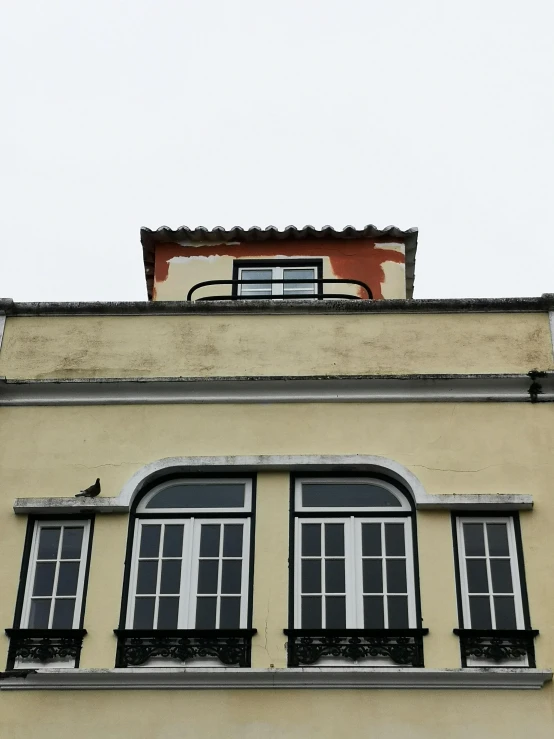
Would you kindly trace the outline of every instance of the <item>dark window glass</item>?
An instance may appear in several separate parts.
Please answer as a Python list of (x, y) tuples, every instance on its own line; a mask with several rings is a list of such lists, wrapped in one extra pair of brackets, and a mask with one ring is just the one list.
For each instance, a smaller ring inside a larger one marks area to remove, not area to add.
[(222, 564), (222, 575), (221, 592), (225, 594), (240, 594), (241, 590), (241, 585), (242, 563), (240, 560), (224, 560)]
[(146, 558), (157, 558), (159, 555), (160, 533), (160, 525), (143, 525), (141, 528), (141, 539), (139, 556)]
[[(283, 279), (288, 280), (313, 279), (315, 278), (315, 268), (297, 269), (283, 269)], [(284, 284), (283, 289), (284, 294), (313, 294), (316, 290), (316, 283), (295, 283), (290, 285)]]
[(325, 507), (356, 508), (365, 507), (401, 507), (401, 503), (396, 496), (388, 490), (374, 483), (302, 483), (302, 497), (303, 507)]
[(178, 622), (179, 598), (171, 598), (163, 597), (159, 599), (158, 610), (158, 616), (157, 629), (176, 629), (178, 626)]
[(321, 556), (321, 524), (302, 524), (302, 555), (307, 556)]
[(151, 597), (152, 598), (136, 598), (135, 601), (133, 629), (153, 629), (153, 624), (154, 614), (155, 598)]
[(326, 628), (331, 629), (338, 629), (346, 627), (345, 597), (334, 597), (326, 597)]
[(467, 569), (468, 589), (469, 593), (485, 593), (489, 591), (488, 581), (487, 568), (485, 559), (468, 559), (466, 562)]
[(307, 593), (321, 593), (321, 560), (302, 560), (302, 592)]
[(383, 596), (364, 596), (364, 625), (366, 629), (380, 629), (384, 628)]
[(164, 532), (163, 555), (165, 557), (181, 557), (183, 549), (183, 533), (184, 529), (183, 525), (166, 525)]
[(236, 629), (240, 627), (240, 598), (228, 598), (226, 597), (221, 599), (220, 606), (220, 628), (225, 629)]
[(484, 535), (484, 528), (482, 523), (463, 523), (465, 550), (467, 556), (485, 556)]
[(79, 571), (79, 562), (61, 562), (59, 566), (57, 589), (57, 595), (75, 595), (77, 591), (77, 586)]
[(57, 558), (60, 533), (60, 528), (41, 528), (40, 535), (37, 559), (42, 560), (53, 559)]
[(305, 629), (314, 628), (322, 628), (321, 601), (321, 597), (307, 596), (302, 596), (302, 623), (301, 628)]
[[(273, 276), (273, 273), (271, 269), (242, 269), (240, 272), (240, 277), (239, 279), (248, 281), (249, 283), (258, 280), (271, 280)], [(239, 284), (240, 294), (248, 295), (252, 294), (267, 295), (272, 295), (272, 283), (258, 283), (256, 284)]]
[(220, 531), (220, 524), (207, 524), (202, 526), (201, 531), (200, 554), (201, 557), (219, 557)]
[(490, 602), (488, 597), (478, 596), (473, 596), (469, 598), (470, 607), (471, 623), (471, 629), (492, 629), (492, 624), (490, 610)]
[(31, 629), (44, 629), (48, 628), (51, 600), (35, 600), (34, 598), (31, 602), (30, 614), (28, 627)]
[(487, 530), (489, 550), (489, 556), (509, 556), (509, 548), (507, 527), (505, 523), (489, 523), (487, 526)]
[(224, 529), (223, 557), (242, 557), (243, 541), (243, 524), (225, 524)]
[(392, 629), (403, 629), (409, 627), (408, 606), (408, 600), (406, 596), (388, 596), (388, 616), (389, 622), (388, 627)]
[(381, 556), (381, 524), (376, 523), (374, 524), (362, 524), (362, 554), (365, 556)]
[(48, 596), (52, 594), (54, 581), (56, 564), (53, 562), (39, 562), (36, 566), (33, 593), (34, 596)]
[(386, 552), (388, 556), (405, 556), (405, 530), (403, 524), (394, 524), (390, 523), (385, 525), (385, 540)]
[(219, 562), (216, 560), (202, 560), (199, 562), (198, 583), (198, 588), (197, 592), (201, 594), (212, 594), (217, 593), (218, 571)]
[(498, 559), (491, 559), (490, 563), (492, 580), (493, 592), (500, 593), (513, 593), (513, 587), (510, 560)]
[(156, 591), (158, 561), (139, 561), (137, 583), (137, 593), (142, 594), (154, 594)]
[(396, 560), (389, 560), (386, 561), (387, 579), (387, 591), (390, 593), (407, 593), (406, 561), (402, 559)]
[(75, 604), (75, 599), (71, 598), (72, 599), (56, 599), (55, 602), (54, 613), (52, 625), (52, 629), (71, 629), (73, 625), (73, 620)]
[(245, 496), (245, 486), (241, 483), (234, 484), (216, 483), (202, 484), (198, 483), (186, 484), (180, 483), (164, 489), (155, 495), (146, 505), (146, 509), (161, 508), (181, 508), (185, 509), (198, 508), (244, 508)]
[(495, 596), (494, 601), (496, 624), (497, 629), (517, 629), (514, 598), (513, 597)]
[(344, 524), (325, 524), (325, 552), (326, 556), (344, 556)]
[(202, 597), (197, 599), (196, 622), (196, 629), (216, 629), (216, 612), (217, 598), (208, 598)]
[(382, 559), (363, 559), (363, 587), (364, 593), (383, 593), (383, 584)]
[(160, 592), (164, 594), (176, 594), (180, 592), (181, 564), (181, 560), (166, 560), (162, 562), (162, 567), (160, 587)]
[(327, 559), (325, 562), (325, 591), (328, 593), (345, 593), (345, 563), (343, 559), (337, 560), (331, 560)]
[(83, 538), (83, 527), (78, 527), (66, 528), (64, 529), (61, 553), (61, 559), (80, 559), (81, 555), (82, 542)]

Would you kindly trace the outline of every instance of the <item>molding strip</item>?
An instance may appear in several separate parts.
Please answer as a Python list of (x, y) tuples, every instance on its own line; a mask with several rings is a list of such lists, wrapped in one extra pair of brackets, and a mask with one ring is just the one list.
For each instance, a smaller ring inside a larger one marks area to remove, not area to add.
[(345, 668), (338, 670), (326, 668), (239, 669), (228, 668), (140, 669), (41, 669), (18, 675), (14, 672), (0, 673), (0, 690), (115, 690), (282, 689), (508, 689), (541, 689), (545, 683), (552, 680), (552, 671), (525, 668), (445, 669), (405, 668)]
[[(531, 402), (529, 391), (531, 381), (528, 375), (438, 375), (319, 377), (154, 378), (85, 379), (73, 380), (0, 380), (0, 406), (57, 406), (212, 403), (217, 404), (270, 403), (429, 402)], [(536, 397), (537, 402), (554, 402), (554, 373), (548, 373), (541, 380), (541, 393)]]

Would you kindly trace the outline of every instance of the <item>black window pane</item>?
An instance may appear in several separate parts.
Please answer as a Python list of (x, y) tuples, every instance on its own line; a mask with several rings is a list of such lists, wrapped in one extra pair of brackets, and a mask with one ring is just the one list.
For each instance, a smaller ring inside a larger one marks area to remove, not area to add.
[(517, 627), (514, 598), (512, 597), (494, 597), (494, 601), (496, 624), (496, 629), (516, 629)]
[(81, 527), (64, 528), (61, 553), (61, 559), (80, 559), (83, 537), (83, 528)]
[(301, 628), (307, 629), (310, 628), (322, 628), (321, 597), (307, 596), (302, 596), (302, 611)]
[(58, 549), (60, 533), (60, 527), (56, 528), (42, 528), (40, 534), (38, 553), (37, 559), (41, 560), (44, 559), (56, 559), (58, 554)]
[(158, 562), (149, 560), (145, 561), (139, 561), (137, 583), (137, 593), (142, 594), (152, 594), (156, 593)]
[[(283, 269), (283, 280), (315, 279), (315, 268), (308, 268), (306, 269)], [(294, 283), (290, 285), (283, 284), (283, 294), (292, 294), (296, 293), (305, 294), (313, 294), (316, 290), (316, 283), (310, 282), (306, 283)]]
[(403, 524), (385, 524), (385, 540), (386, 554), (389, 556), (405, 556), (405, 529)]
[(30, 614), (29, 619), (28, 628), (33, 629), (43, 629), (48, 628), (51, 601), (50, 599), (44, 600), (33, 600), (31, 602)]
[(136, 598), (135, 601), (133, 629), (152, 629), (154, 616), (155, 598)]
[(328, 593), (345, 593), (345, 562), (343, 558), (339, 560), (325, 560), (325, 591)]
[(376, 484), (370, 483), (302, 483), (302, 499), (304, 507), (340, 507), (349, 508), (372, 507), (401, 507), (401, 503), (391, 492)]
[(208, 598), (202, 597), (197, 599), (196, 622), (195, 629), (212, 629), (216, 628), (216, 612), (217, 598)]
[(381, 524), (362, 524), (362, 554), (365, 556), (381, 556)]
[(345, 597), (327, 597), (325, 605), (326, 607), (326, 628), (331, 629), (336, 629), (345, 628), (346, 626)]
[(367, 629), (380, 629), (384, 628), (384, 620), (383, 597), (375, 596), (366, 596), (364, 599), (364, 627)]
[(73, 626), (73, 621), (75, 605), (75, 599), (56, 599), (55, 603), (53, 620), (52, 625), (52, 629), (71, 629)]
[(243, 524), (225, 524), (224, 529), (223, 556), (226, 557), (242, 557), (243, 541)]
[(325, 524), (325, 552), (326, 556), (344, 556), (344, 524)]
[(54, 581), (56, 564), (53, 562), (40, 562), (36, 564), (35, 578), (33, 592), (33, 596), (47, 596), (52, 594)]
[(157, 629), (176, 629), (178, 625), (178, 617), (179, 599), (174, 597), (175, 598), (160, 598), (158, 606), (158, 616)]
[(245, 501), (245, 486), (241, 483), (228, 484), (222, 483), (216, 483), (204, 484), (197, 483), (189, 485), (179, 484), (173, 485), (157, 493), (146, 505), (146, 509), (159, 508), (182, 508), (186, 509), (195, 508), (243, 508)]
[(408, 599), (404, 596), (388, 596), (388, 628), (395, 629), (403, 629), (409, 627), (408, 604)]
[(79, 562), (61, 562), (59, 568), (57, 588), (57, 595), (75, 595), (77, 591), (77, 585), (79, 573)]
[(475, 596), (469, 598), (470, 607), (471, 625), (471, 629), (491, 629), (492, 625), (490, 609), (490, 602), (488, 597)]
[(488, 592), (488, 579), (486, 561), (485, 559), (477, 559), (473, 560), (469, 559), (466, 561), (468, 585), (468, 591), (471, 593), (484, 593)]
[(225, 629), (233, 629), (240, 628), (240, 598), (222, 598), (220, 604), (220, 628)]
[(489, 550), (489, 556), (509, 556), (509, 548), (507, 527), (505, 523), (491, 524), (487, 524), (487, 531)]
[(383, 593), (383, 584), (382, 559), (363, 559), (363, 587), (364, 593)]
[(224, 560), (222, 564), (222, 574), (221, 593), (240, 594), (241, 590), (242, 560)]
[(321, 560), (302, 560), (302, 580), (301, 589), (303, 593), (321, 593)]
[(406, 562), (403, 558), (398, 560), (386, 560), (387, 582), (387, 591), (390, 593), (407, 593)]
[(180, 592), (181, 564), (181, 560), (166, 560), (162, 562), (162, 566), (160, 588), (160, 592), (164, 594), (176, 594)]
[(160, 533), (160, 525), (143, 525), (141, 528), (141, 539), (139, 557), (150, 557), (157, 558), (159, 555)]
[(220, 529), (220, 524), (207, 524), (202, 526), (201, 530), (200, 553), (201, 557), (219, 557)]
[(302, 555), (307, 556), (321, 556), (321, 524), (302, 524)]
[(513, 593), (513, 587), (510, 560), (500, 559), (491, 559), (490, 563), (492, 580), (493, 592), (500, 593)]
[(182, 557), (183, 543), (183, 533), (184, 529), (183, 525), (166, 525), (164, 530), (163, 553), (163, 557)]
[(217, 593), (218, 570), (219, 562), (216, 560), (202, 560), (199, 562), (198, 583), (198, 588), (197, 592), (201, 594), (212, 594)]
[(465, 550), (467, 556), (485, 556), (484, 533), (484, 526), (480, 523), (463, 523)]

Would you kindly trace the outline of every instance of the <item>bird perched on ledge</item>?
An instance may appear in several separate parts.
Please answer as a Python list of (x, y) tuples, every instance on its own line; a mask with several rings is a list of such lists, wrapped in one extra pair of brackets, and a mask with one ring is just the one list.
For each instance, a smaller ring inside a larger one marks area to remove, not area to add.
[(101, 479), (97, 478), (94, 484), (76, 494), (75, 497), (82, 497), (93, 498), (99, 495), (101, 491), (100, 480)]

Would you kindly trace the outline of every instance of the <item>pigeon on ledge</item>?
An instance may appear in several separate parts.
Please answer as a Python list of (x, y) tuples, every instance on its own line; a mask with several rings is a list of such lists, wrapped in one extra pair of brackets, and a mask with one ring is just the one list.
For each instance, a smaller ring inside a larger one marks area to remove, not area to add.
[(75, 497), (82, 497), (93, 498), (99, 495), (101, 491), (100, 480), (101, 479), (97, 478), (94, 484), (84, 490), (80, 491), (80, 493), (76, 494)]

